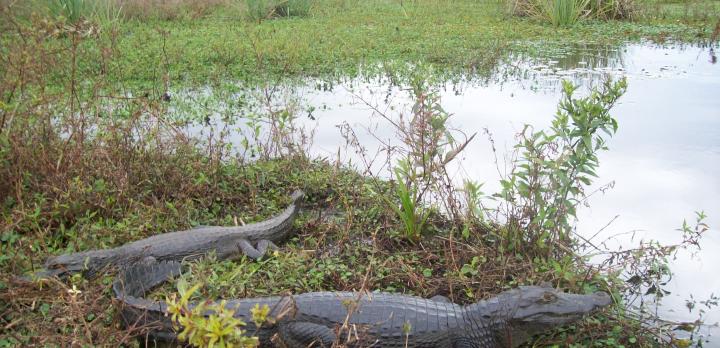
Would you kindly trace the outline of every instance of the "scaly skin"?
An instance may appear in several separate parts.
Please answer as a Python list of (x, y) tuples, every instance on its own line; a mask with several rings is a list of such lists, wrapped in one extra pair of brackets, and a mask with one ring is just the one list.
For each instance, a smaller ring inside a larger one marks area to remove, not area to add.
[[(594, 311), (611, 303), (610, 297), (602, 292), (591, 295), (568, 294), (552, 288), (535, 286), (523, 286), (500, 294), (488, 300), (465, 306), (456, 305), (447, 301), (436, 301), (417, 297), (383, 293), (318, 292), (282, 297), (252, 298), (226, 301), (226, 306), (234, 311), (234, 316), (247, 323), (246, 331), (259, 338), (262, 347), (272, 346), (271, 339), (276, 334), (286, 347), (295, 348), (330, 346), (337, 341), (352, 347), (429, 347), (448, 348), (493, 347), (516, 347), (538, 333), (573, 322)], [(126, 326), (151, 325), (151, 334), (155, 340), (174, 340), (175, 336), (165, 302), (151, 301), (143, 298), (148, 291), (168, 279), (179, 274), (182, 268), (177, 262), (139, 263), (120, 273), (113, 286), (116, 298), (123, 304), (122, 316)], [(277, 319), (275, 324), (265, 324), (258, 329), (253, 323), (249, 310), (257, 304), (272, 308), (270, 316)], [(341, 328), (346, 321), (348, 326)]]
[(44, 270), (35, 274), (36, 277), (59, 276), (81, 272), (90, 278), (107, 267), (115, 267), (122, 268), (144, 259), (163, 261), (180, 261), (198, 258), (214, 251), (220, 260), (231, 258), (244, 254), (253, 258), (260, 258), (268, 247), (276, 248), (275, 243), (282, 241), (288, 236), (304, 195), (300, 190), (292, 194), (292, 203), (281, 213), (265, 221), (241, 226), (208, 226), (157, 235), (130, 243), (111, 249), (93, 250), (51, 257), (46, 262)]

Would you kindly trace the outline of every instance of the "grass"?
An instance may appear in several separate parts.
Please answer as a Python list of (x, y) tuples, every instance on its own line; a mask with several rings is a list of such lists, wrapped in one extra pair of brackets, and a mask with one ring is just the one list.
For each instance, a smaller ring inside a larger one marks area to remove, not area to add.
[(549, 18), (549, 20), (553, 25), (558, 26), (568, 27), (573, 25), (583, 16), (583, 12), (588, 3), (587, 1), (569, 0), (549, 0), (541, 3), (541, 10), (542, 16)]
[(83, 17), (83, 13), (87, 11), (85, 1), (81, 0), (51, 0), (48, 5), (48, 9), (53, 17), (63, 17), (69, 21), (73, 23), (78, 21)]
[[(385, 1), (355, 2), (332, 0), (314, 2), (307, 16), (255, 21), (245, 21), (242, 11), (223, 1), (213, 2), (130, 0), (75, 16), (70, 8), (49, 18), (26, 2), (0, 13), (0, 59), (3, 73), (0, 82), (0, 177), (0, 347), (30, 345), (133, 346), (142, 329), (120, 330), (110, 296), (111, 274), (90, 281), (80, 277), (37, 284), (20, 283), (11, 276), (37, 269), (48, 255), (116, 246), (154, 234), (202, 225), (228, 225), (261, 220), (281, 210), (293, 188), (306, 190), (310, 202), (296, 225), (297, 236), (279, 252), (258, 262), (247, 260), (215, 262), (212, 258), (191, 265), (185, 281), (207, 283), (196, 296), (256, 296), (290, 291), (374, 289), (427, 296), (446, 295), (458, 303), (474, 302), (512, 286), (546, 281), (582, 293), (604, 288), (619, 297), (623, 286), (613, 273), (602, 273), (569, 253), (550, 256), (531, 245), (516, 253), (499, 247), (503, 238), (518, 231), (487, 219), (479, 205), (480, 185), (468, 184), (473, 207), (460, 219), (448, 218), (396, 183), (365, 176), (330, 161), (308, 159), (303, 148), (306, 138), (296, 133), (293, 122), (297, 114), (291, 105), (267, 105), (242, 97), (248, 92), (235, 82), (272, 89), (270, 81), (317, 76), (333, 80), (364, 74), (391, 74), (398, 79), (442, 80), (447, 77), (490, 72), (509, 52), (530, 54), (575, 42), (615, 42), (645, 38), (693, 41), (710, 37), (715, 24), (674, 10), (667, 16), (644, 16), (636, 22), (582, 22), (571, 29), (553, 27), (531, 19), (508, 17), (500, 2)], [(171, 92), (196, 86), (219, 87), (215, 102), (237, 105), (256, 102), (267, 111), (243, 117), (251, 123), (245, 150), (257, 157), (252, 162), (229, 151), (225, 129), (206, 139), (191, 138), (181, 130), (187, 120), (203, 122), (214, 110), (203, 100), (195, 100)], [(542, 344), (588, 343), (652, 345), (651, 336), (617, 308), (537, 340)], [(441, 124), (434, 140), (408, 126), (407, 137), (435, 142), (431, 156), (412, 147), (418, 140), (406, 144), (426, 169), (449, 160), (461, 144), (446, 149)], [(436, 73), (411, 77), (407, 72), (421, 65)], [(181, 120), (171, 105), (189, 104)], [(437, 190), (422, 175), (421, 189)], [(387, 208), (400, 206), (403, 198), (407, 213)], [(640, 332), (636, 338), (623, 336), (623, 331)]]
[(582, 19), (609, 20), (631, 20), (637, 18), (638, 4), (640, 2), (633, 0), (510, 0), (508, 6), (510, 14), (521, 16), (530, 16), (550, 23), (555, 26), (570, 27)]
[[(185, 17), (170, 21), (163, 18), (124, 21), (117, 29), (113, 44), (119, 53), (104, 74), (112, 81), (122, 82), (126, 88), (133, 87), (143, 93), (160, 73), (165, 73), (171, 85), (197, 85), (227, 80), (256, 81), (292, 76), (318, 76), (329, 79), (360, 74), (383, 74), (378, 64), (391, 61), (435, 64), (438, 74), (447, 73), (487, 72), (510, 51), (521, 52), (525, 50), (524, 42), (541, 40), (550, 46), (560, 46), (576, 42), (616, 43), (621, 41), (647, 39), (662, 41), (670, 39), (691, 40), (707, 39), (712, 29), (708, 21), (679, 23), (673, 18), (655, 18), (633, 22), (589, 22), (571, 29), (558, 29), (533, 20), (507, 16), (501, 4), (493, 2), (459, 1), (450, 6), (438, 1), (405, 2), (402, 7), (397, 2), (372, 1), (358, 3), (351, 6), (323, 8), (319, 3), (310, 17), (264, 21), (259, 24), (247, 21), (232, 11), (214, 11), (199, 17)], [(100, 67), (90, 58), (80, 57), (84, 69), (97, 71)], [(123, 7), (125, 13), (130, 7)]]
[[(440, 72), (446, 71), (461, 73), (473, 70), (488, 71), (510, 48), (522, 51), (522, 46), (514, 43), (521, 40), (550, 40), (559, 44), (581, 41), (612, 43), (627, 39), (656, 38), (660, 35), (690, 39), (708, 30), (703, 26), (693, 25), (685, 26), (670, 22), (646, 26), (640, 23), (594, 23), (578, 28), (556, 32), (554, 28), (520, 19), (507, 18), (498, 12), (499, 8), (485, 3), (461, 2), (448, 9), (433, 3), (402, 8), (391, 3), (361, 4), (341, 13), (302, 19), (266, 21), (259, 25), (249, 25), (225, 18), (207, 18), (198, 20), (192, 26), (173, 22), (133, 24), (133, 36), (122, 38), (120, 49), (125, 52), (136, 52), (137, 56), (118, 61), (118, 68), (140, 79), (151, 75), (150, 64), (136, 64), (141, 56), (157, 60), (162, 41), (169, 69), (170, 80), (183, 84), (214, 79), (257, 80), (266, 78), (258, 73), (286, 76), (312, 76), (329, 77), (359, 74), (359, 63), (370, 75), (375, 64), (394, 60), (435, 64)], [(157, 28), (169, 33), (163, 41), (158, 33)], [(265, 71), (259, 72), (257, 66), (263, 66)]]

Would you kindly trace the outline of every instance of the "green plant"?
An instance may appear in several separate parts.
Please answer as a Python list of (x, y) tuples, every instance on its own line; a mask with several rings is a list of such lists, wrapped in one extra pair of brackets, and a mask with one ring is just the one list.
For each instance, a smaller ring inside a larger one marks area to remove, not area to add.
[(88, 15), (90, 9), (84, 0), (47, 0), (47, 7), (50, 13), (53, 18), (63, 18), (72, 23), (76, 23)]
[(270, 18), (272, 16), (275, 9), (275, 4), (276, 0), (246, 0), (246, 9), (245, 13), (247, 18), (250, 20), (257, 22)]
[(573, 25), (584, 15), (584, 11), (587, 5), (589, 0), (538, 0), (538, 10), (539, 16), (549, 21), (555, 26), (569, 27)]
[[(234, 317), (234, 311), (227, 308), (224, 300), (216, 304), (209, 304), (203, 300), (195, 306), (189, 306), (189, 298), (200, 288), (201, 284), (196, 284), (188, 290), (186, 282), (178, 281), (177, 287), (179, 298), (174, 294), (166, 299), (168, 304), (168, 311), (171, 315), (175, 328), (179, 333), (177, 338), (197, 347), (216, 347), (220, 348), (239, 347), (250, 348), (259, 346), (259, 341), (257, 337), (249, 337), (245, 335), (245, 331), (240, 329), (247, 324)], [(252, 313), (254, 320), (267, 320), (267, 314), (261, 310), (260, 314)]]
[[(400, 208), (391, 198), (383, 197), (384, 201), (395, 211), (403, 224), (403, 235), (410, 240), (418, 240), (426, 224), (431, 208), (426, 206), (431, 202), (439, 202), (452, 217), (457, 226), (462, 226), (464, 219), (472, 215), (462, 211), (459, 195), (463, 194), (457, 189), (447, 173), (447, 165), (457, 158), (467, 145), (473, 139), (474, 134), (462, 142), (456, 141), (454, 133), (463, 133), (449, 127), (448, 121), (450, 114), (443, 109), (440, 100), (439, 93), (432, 87), (431, 68), (426, 66), (416, 66), (417, 70), (412, 72), (408, 79), (411, 86), (411, 97), (413, 102), (409, 118), (401, 114), (394, 117), (374, 108), (375, 112), (382, 116), (396, 131), (402, 145), (395, 149), (401, 154), (393, 171), (395, 178), (395, 195), (400, 202)], [(480, 197), (471, 195), (480, 193), (479, 186), (469, 192), (471, 200)], [(388, 72), (393, 74), (393, 68), (389, 67)], [(358, 142), (349, 140), (350, 144)]]
[(404, 226), (403, 235), (408, 239), (418, 241), (429, 216), (427, 209), (422, 204), (422, 197), (421, 193), (416, 186), (417, 177), (407, 161), (400, 160), (394, 171), (396, 177), (395, 190), (397, 197), (400, 201), (400, 208), (390, 198), (383, 196), (384, 200), (396, 213), (401, 220)]
[(283, 0), (275, 7), (277, 15), (283, 17), (304, 17), (309, 15), (315, 1), (313, 0)]
[(636, 15), (638, 6), (635, 0), (588, 0), (586, 7), (587, 11), (591, 17), (605, 20), (614, 19), (633, 19)]
[(511, 14), (522, 16), (532, 16), (551, 23), (556, 26), (568, 27), (574, 25), (580, 18), (591, 18), (603, 20), (624, 19), (631, 19), (636, 16), (637, 8), (636, 0), (508, 0), (508, 7)]
[(94, 1), (92, 8), (92, 17), (102, 28), (116, 28), (123, 16), (122, 5), (114, 0), (101, 0), (99, 1)]
[(314, 0), (246, 0), (246, 17), (250, 20), (257, 22), (275, 17), (303, 17), (309, 15), (312, 8), (315, 2)]
[(464, 187), (463, 191), (465, 195), (465, 200), (467, 208), (467, 214), (466, 219), (470, 221), (481, 221), (485, 220), (485, 209), (483, 208), (482, 201), (484, 194), (481, 189), (482, 189), (483, 183), (478, 183), (467, 179), (464, 183)]
[(523, 242), (529, 242), (543, 250), (559, 250), (549, 245), (570, 245), (571, 219), (575, 217), (576, 207), (584, 198), (584, 189), (596, 175), (595, 171), (599, 163), (597, 153), (606, 149), (604, 136), (612, 136), (617, 130), (617, 122), (610, 114), (610, 109), (626, 90), (627, 84), (625, 79), (616, 82), (606, 81), (602, 90), (593, 90), (588, 97), (576, 99), (572, 96), (578, 88), (567, 81), (563, 82), (563, 95), (551, 127), (548, 131), (535, 131), (527, 124), (520, 135), (522, 140), (515, 148), (522, 153), (509, 178), (501, 180), (502, 192), (499, 196), (510, 204), (508, 214), (510, 235), (505, 239), (513, 248), (520, 248)]

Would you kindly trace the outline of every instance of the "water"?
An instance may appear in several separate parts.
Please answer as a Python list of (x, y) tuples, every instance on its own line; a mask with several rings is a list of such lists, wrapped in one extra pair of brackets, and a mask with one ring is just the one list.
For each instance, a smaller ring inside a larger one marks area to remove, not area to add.
[[(521, 75), (510, 75), (506, 81), (487, 85), (447, 86), (442, 93), (442, 107), (452, 114), (451, 123), (469, 134), (491, 130), (500, 156), (510, 151), (515, 142), (514, 136), (526, 123), (541, 128), (549, 126), (560, 96), (560, 79), (569, 78), (586, 86), (596, 85), (603, 76), (627, 76), (630, 88), (613, 111), (619, 122), (619, 132), (609, 142), (610, 151), (602, 153), (595, 188), (612, 184), (612, 188), (591, 198), (588, 206), (578, 212), (578, 232), (587, 237), (601, 231), (593, 240), (602, 241), (611, 236), (628, 232), (605, 244), (612, 251), (622, 244), (627, 248), (636, 245), (639, 240), (651, 238), (666, 243), (678, 243), (682, 238), (678, 229), (684, 220), (694, 221), (695, 211), (705, 210), (711, 230), (704, 237), (701, 250), (693, 259), (683, 252), (671, 263), (675, 275), (667, 289), (672, 292), (664, 299), (660, 311), (666, 318), (679, 321), (692, 321), (698, 317), (684, 306), (691, 293), (697, 299), (707, 299), (711, 294), (720, 295), (720, 178), (720, 64), (713, 64), (710, 49), (693, 47), (655, 47), (647, 45), (629, 45), (615, 49), (577, 48), (546, 59), (518, 62)], [(316, 155), (336, 157), (339, 149), (344, 161), (361, 162), (353, 151), (343, 151), (345, 142), (335, 125), (346, 122), (355, 129), (360, 141), (371, 155), (384, 145), (397, 144), (393, 130), (383, 118), (370, 116), (374, 112), (366, 103), (392, 114), (388, 104), (401, 111), (409, 102), (408, 93), (382, 84), (360, 83), (335, 89), (331, 92), (306, 92), (309, 105), (327, 105), (328, 109), (313, 112), (317, 132), (312, 150)], [(499, 176), (490, 143), (485, 136), (478, 136), (466, 149), (457, 177), (471, 178), (485, 183), (485, 192), (498, 192)], [(713, 309), (706, 317), (708, 324), (720, 321), (720, 311)], [(381, 171), (385, 163), (375, 162), (373, 171)], [(717, 345), (718, 331), (713, 329)]]
[[(587, 207), (578, 210), (578, 233), (599, 242), (613, 236), (604, 246), (610, 250), (635, 247), (641, 239), (651, 238), (664, 243), (677, 243), (682, 239), (678, 229), (684, 219), (694, 223), (695, 211), (704, 210), (708, 216), (706, 221), (711, 228), (702, 241), (702, 249), (694, 258), (683, 252), (671, 263), (675, 274), (667, 289), (672, 292), (663, 301), (659, 311), (665, 318), (678, 321), (697, 320), (697, 311), (689, 313), (684, 301), (692, 294), (696, 300), (704, 300), (713, 294), (720, 295), (720, 165), (720, 66), (710, 48), (632, 44), (619, 47), (578, 46), (556, 51), (541, 59), (509, 58), (509, 63), (499, 69), (495, 83), (448, 83), (441, 91), (442, 107), (453, 115), (450, 123), (468, 135), (479, 134), (466, 149), (453, 175), (458, 180), (469, 178), (485, 183), (484, 193), (499, 192), (499, 173), (504, 170), (503, 156), (512, 150), (516, 135), (526, 123), (538, 128), (549, 127), (560, 96), (560, 79), (570, 79), (584, 86), (596, 85), (606, 76), (627, 77), (629, 89), (612, 112), (619, 122), (619, 131), (609, 142), (610, 151), (600, 154), (600, 165), (593, 189), (611, 187), (592, 196)], [(301, 117), (303, 125), (316, 130), (310, 152), (315, 155), (343, 161), (387, 175), (387, 163), (377, 160), (368, 166), (352, 148), (348, 148), (338, 126), (344, 124), (353, 128), (369, 159), (387, 157), (381, 150), (398, 142), (395, 132), (386, 119), (377, 115), (379, 110), (391, 116), (409, 108), (409, 93), (382, 80), (374, 82), (353, 81), (335, 86), (331, 91), (315, 90), (311, 82), (306, 88), (293, 89), (294, 96), (313, 108), (308, 117)], [(720, 322), (720, 310), (714, 308), (706, 316), (706, 323)], [(486, 128), (492, 133), (500, 164), (496, 164), (490, 141), (485, 133)], [(709, 328), (715, 338), (709, 344), (720, 346), (720, 331)]]

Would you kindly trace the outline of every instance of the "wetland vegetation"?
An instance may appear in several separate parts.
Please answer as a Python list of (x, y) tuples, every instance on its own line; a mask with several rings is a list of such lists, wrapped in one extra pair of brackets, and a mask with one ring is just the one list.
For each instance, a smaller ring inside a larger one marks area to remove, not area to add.
[[(448, 170), (475, 137), (451, 126), (437, 87), (449, 80), (485, 81), (518, 57), (533, 57), (577, 44), (617, 44), (636, 41), (694, 43), (716, 47), (720, 33), (720, 2), (697, 0), (536, 1), (344, 0), (247, 1), (66, 0), (0, 1), (0, 205), (0, 346), (136, 346), (147, 328), (121, 329), (111, 297), (112, 271), (96, 279), (51, 279), (28, 283), (14, 277), (38, 269), (48, 255), (115, 246), (155, 234), (202, 225), (233, 225), (262, 220), (283, 209), (287, 193), (301, 187), (309, 199), (296, 226), (296, 236), (272, 255), (259, 260), (217, 261), (211, 257), (192, 264), (180, 281), (155, 293), (159, 299), (189, 285), (204, 284), (192, 296), (199, 298), (245, 297), (323, 290), (377, 290), (424, 296), (444, 295), (461, 304), (479, 300), (515, 286), (547, 282), (573, 292), (607, 291), (615, 298), (613, 308), (535, 339), (531, 346), (702, 346), (697, 324), (662, 322), (645, 308), (626, 308), (629, 297), (658, 298), (672, 273), (667, 261), (679, 252), (695, 250), (708, 227), (703, 212), (681, 227), (682, 242), (666, 245), (651, 242), (613, 254), (600, 265), (577, 252), (588, 244), (575, 233), (576, 214), (601, 163), (598, 157), (621, 126), (611, 109), (629, 87), (625, 79), (609, 80), (592, 91), (579, 91), (572, 83), (563, 83), (563, 95), (549, 129), (523, 128), (498, 192), (484, 192), (484, 184), (469, 178), (459, 184)], [(291, 101), (274, 99), (280, 87), (312, 81), (324, 89), (352, 78), (371, 79), (379, 76), (409, 91), (412, 106), (396, 114), (382, 109), (400, 143), (393, 156), (378, 158), (366, 153), (352, 129), (339, 127), (348, 145), (362, 156), (360, 169), (338, 160), (311, 156), (312, 134), (296, 121), (303, 111)], [(232, 145), (228, 127), (210, 127), (215, 119), (243, 125), (243, 142)], [(392, 174), (384, 177), (371, 169), (374, 162), (386, 162)], [(692, 304), (712, 308), (718, 298)], [(208, 96), (188, 90), (211, 90)]]

